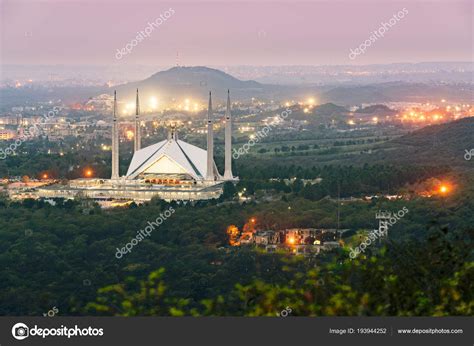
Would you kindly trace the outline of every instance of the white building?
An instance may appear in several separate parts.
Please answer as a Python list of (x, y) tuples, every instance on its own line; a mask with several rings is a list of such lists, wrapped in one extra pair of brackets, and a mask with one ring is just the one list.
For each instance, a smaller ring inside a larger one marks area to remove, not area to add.
[(140, 137), (138, 89), (135, 123), (135, 152), (126, 174), (121, 176), (119, 170), (118, 118), (116, 112), (116, 96), (114, 96), (114, 121), (112, 129), (112, 179), (77, 179), (70, 182), (66, 185), (56, 185), (40, 188), (38, 192), (39, 197), (50, 198), (54, 197), (73, 198), (80, 196), (97, 199), (124, 199), (140, 201), (145, 201), (155, 197), (167, 200), (197, 200), (217, 198), (223, 193), (223, 182), (228, 181), (236, 182), (239, 178), (233, 177), (231, 169), (231, 129), (230, 96), (228, 96), (225, 119), (226, 123), (225, 140), (225, 175), (220, 174), (214, 161), (213, 125), (214, 119), (212, 108), (211, 95), (209, 97), (207, 143), (207, 150), (192, 145), (179, 139), (175, 128), (171, 127), (167, 139), (141, 149)]

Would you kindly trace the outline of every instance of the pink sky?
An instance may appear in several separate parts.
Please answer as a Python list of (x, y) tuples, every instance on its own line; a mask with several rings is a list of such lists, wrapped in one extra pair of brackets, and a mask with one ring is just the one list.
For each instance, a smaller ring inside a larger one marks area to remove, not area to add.
[[(174, 65), (178, 50), (181, 64), (190, 65), (281, 65), (358, 64), (429, 61), (472, 61), (472, 40), (473, 2), (469, 0), (407, 1), (314, 1), (310, 2), (278, 1), (225, 1), (181, 1), (167, 2), (142, 0), (132, 1), (95, 0), (69, 1), (0, 0), (0, 56), (3, 64), (125, 64)], [(348, 59), (349, 49), (354, 48), (367, 39), (372, 31), (378, 29), (382, 21), (386, 21), (403, 8), (407, 8), (408, 14), (354, 61)], [(123, 47), (152, 21), (171, 7), (175, 10), (175, 14), (135, 47), (132, 52), (121, 60), (115, 60), (116, 49)]]

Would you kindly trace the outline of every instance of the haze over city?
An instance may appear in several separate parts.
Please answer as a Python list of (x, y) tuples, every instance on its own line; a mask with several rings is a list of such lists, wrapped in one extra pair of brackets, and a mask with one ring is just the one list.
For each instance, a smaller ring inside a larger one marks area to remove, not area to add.
[[(135, 64), (169, 66), (175, 65), (177, 51), (181, 65), (301, 65), (342, 64), (362, 64), (433, 61), (470, 61), (472, 57), (471, 38), (473, 15), (472, 0), (411, 1), (312, 1), (304, 2), (280, 1), (275, 3), (266, 1), (199, 1), (193, 2), (117, 1), (66, 1), (2, 0), (1, 5), (1, 64), (15, 64), (118, 65), (123, 66)], [(365, 54), (352, 61), (348, 58), (349, 48), (355, 48), (375, 30), (404, 8), (408, 9), (406, 16), (381, 39), (374, 43)], [(121, 48), (151, 21), (170, 8), (176, 12), (135, 48), (133, 52), (119, 61), (115, 59), (116, 50)]]

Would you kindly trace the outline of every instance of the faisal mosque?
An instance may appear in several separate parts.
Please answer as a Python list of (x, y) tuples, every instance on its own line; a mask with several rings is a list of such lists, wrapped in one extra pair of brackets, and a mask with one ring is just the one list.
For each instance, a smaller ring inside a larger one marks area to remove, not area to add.
[(192, 201), (217, 198), (223, 193), (223, 183), (227, 181), (235, 182), (239, 179), (232, 175), (232, 120), (230, 106), (230, 92), (228, 91), (225, 119), (225, 166), (224, 175), (220, 174), (214, 161), (214, 138), (213, 129), (214, 119), (212, 105), (211, 93), (209, 93), (209, 103), (207, 115), (207, 150), (197, 147), (179, 139), (176, 127), (170, 127), (167, 139), (141, 149), (139, 94), (137, 88), (134, 130), (134, 154), (125, 176), (119, 176), (119, 124), (117, 116), (117, 97), (114, 91), (114, 98), (112, 132), (112, 172), (111, 179), (85, 178), (70, 181), (65, 185), (57, 184), (43, 187), (38, 189), (38, 196), (45, 198), (56, 198), (60, 197), (71, 199), (82, 197), (98, 200), (122, 200), (147, 201), (154, 197), (169, 201), (174, 200)]

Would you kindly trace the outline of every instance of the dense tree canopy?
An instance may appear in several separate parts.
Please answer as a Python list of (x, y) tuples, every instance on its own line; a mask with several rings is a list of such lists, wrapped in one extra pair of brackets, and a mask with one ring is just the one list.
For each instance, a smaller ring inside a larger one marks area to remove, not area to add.
[[(283, 187), (278, 199), (240, 204), (232, 200), (233, 192), (221, 201), (200, 202), (193, 205), (153, 200), (145, 205), (104, 210), (87, 200), (67, 201), (57, 200), (56, 207), (41, 201), (26, 200), (22, 203), (0, 199), (0, 211), (1, 315), (39, 315), (56, 305), (61, 315), (274, 315), (287, 306), (291, 307), (294, 315), (472, 315), (473, 252), (472, 245), (474, 218), (473, 185), (466, 182), (457, 193), (445, 198), (419, 198), (390, 201), (384, 199), (346, 203), (339, 206), (340, 227), (352, 230), (353, 236), (344, 240), (348, 246), (358, 241), (357, 230), (369, 230), (376, 227), (375, 212), (380, 209), (395, 211), (407, 206), (409, 213), (390, 230), (389, 241), (373, 245), (364, 255), (352, 261), (348, 258), (348, 247), (331, 251), (317, 257), (295, 257), (284, 253), (268, 254), (252, 247), (228, 247), (226, 228), (231, 223), (241, 228), (251, 216), (256, 218), (258, 229), (282, 229), (292, 227), (310, 227), (335, 228), (338, 203), (331, 199), (316, 200), (305, 198), (303, 188)], [(123, 258), (117, 259), (115, 253), (151, 221), (170, 206), (176, 209), (175, 213)]]

